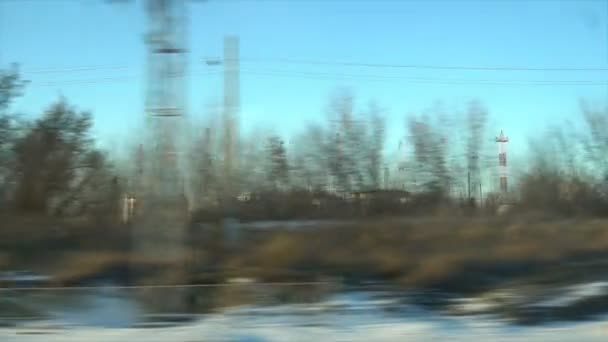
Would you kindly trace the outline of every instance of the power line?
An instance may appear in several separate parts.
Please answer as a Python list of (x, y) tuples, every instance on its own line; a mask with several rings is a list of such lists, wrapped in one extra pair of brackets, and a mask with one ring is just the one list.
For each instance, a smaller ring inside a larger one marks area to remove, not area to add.
[(45, 83), (33, 83), (30, 85), (37, 86), (44, 86), (67, 85), (89, 84), (109, 82), (121, 81), (134, 80), (140, 77), (134, 76), (119, 76), (117, 77), (111, 77), (92, 79), (73, 80), (57, 81), (53, 81)]
[[(515, 81), (485, 80), (462, 80), (440, 79), (429, 79), (401, 77), (385, 77), (379, 76), (367, 77), (359, 77), (360, 80), (383, 82), (403, 82), (415, 84), (459, 85), (485, 85), (508, 86), (606, 86), (608, 82), (606, 81)], [(242, 73), (246, 75), (251, 75), (273, 77), (292, 77), (304, 79), (310, 79), (334, 81), (340, 78), (353, 80), (357, 80), (357, 75), (338, 75), (311, 73), (307, 74), (298, 73), (260, 72), (243, 70)]]
[[(608, 81), (588, 80), (511, 80), (487, 79), (443, 78), (415, 77), (395, 75), (367, 74), (339, 73), (311, 72), (288, 70), (264, 69), (257, 69), (245, 68), (240, 71), (245, 75), (273, 77), (281, 77), (335, 81), (342, 79), (357, 81), (356, 80), (387, 82), (403, 82), (417, 84), (462, 85), (488, 85), (511, 86), (604, 86), (608, 85)], [(117, 82), (135, 80), (144, 76), (130, 75), (126, 76), (107, 77), (87, 79), (65, 80), (52, 80), (41, 83), (31, 83), (32, 86), (50, 86), (71, 85), (94, 84), (109, 82)], [(212, 71), (196, 73), (190, 75), (220, 75), (221, 71)], [(71, 70), (100, 70), (101, 67), (82, 67), (80, 68), (71, 68)], [(43, 69), (46, 71), (59, 72), (58, 69)], [(175, 77), (186, 77), (186, 75)]]
[[(392, 79), (370, 78), (368, 79), (361, 79), (365, 81), (390, 82), (397, 82), (415, 84), (444, 85), (477, 85), (500, 86), (607, 86), (608, 82), (547, 82), (541, 83), (527, 82), (489, 82), (455, 81), (410, 80), (406, 79)], [(30, 86), (37, 87), (68, 86), (73, 85), (91, 85), (105, 83), (120, 82), (136, 80), (141, 77), (127, 77), (115, 77), (94, 79), (80, 80), (59, 81), (43, 83), (30, 83)], [(334, 78), (311, 75), (300, 75), (273, 73), (253, 72), (242, 72), (242, 74), (266, 77), (281, 77), (306, 79), (330, 81), (338, 81)], [(203, 75), (218, 75), (221, 73), (208, 73)], [(351, 79), (351, 81), (356, 81), (356, 79)]]
[[(71, 80), (64, 80), (52, 81), (44, 83), (37, 83), (33, 82), (28, 85), (32, 86), (42, 86), (40, 87), (49, 86), (74, 85), (95, 84), (110, 82), (117, 82), (130, 81), (140, 79), (144, 76), (138, 76), (132, 75), (130, 76), (123, 76), (100, 78), (89, 79)], [(219, 75), (220, 72), (213, 71), (215, 72), (208, 72), (193, 74), (197, 76), (212, 75)], [(187, 75), (182, 76), (174, 76), (177, 77), (186, 77)]]
[(458, 84), (462, 83), (465, 84), (469, 83), (490, 84), (499, 83), (497, 84), (522, 85), (534, 84), (545, 85), (605, 85), (608, 81), (588, 80), (508, 80), (486, 79), (463, 79), (441, 78), (414, 77), (394, 75), (362, 74), (338, 73), (327, 73), (305, 72), (289, 70), (260, 70), (243, 68), (242, 72), (263, 75), (292, 76), (296, 77), (303, 76), (309, 76), (325, 78), (358, 78), (384, 80), (409, 81), (438, 82), (444, 82)]
[[(293, 59), (289, 58), (275, 59), (253, 58), (242, 58), (238, 61), (247, 63), (274, 64), (288, 64), (311, 65), (334, 66), (377, 68), (408, 69), (450, 70), (490, 71), (554, 71), (575, 72), (608, 71), (608, 67), (587, 67), (583, 68), (565, 67), (546, 68), (540, 67), (493, 66), (465, 66), (443, 65), (394, 64), (372, 63), (366, 63), (347, 61), (338, 61), (303, 59)], [(49, 67), (26, 70), (23, 72), (32, 73), (54, 73), (71, 72), (90, 71), (114, 69), (128, 69), (133, 67), (123, 64), (118, 64), (114, 65), (97, 65), (62, 67)]]
[(92, 71), (121, 70), (133, 68), (127, 65), (105, 65), (107, 66), (100, 65), (95, 66), (85, 66), (63, 67), (50, 67), (46, 68), (26, 69), (22, 71), (25, 74), (40, 74), (61, 73), (65, 73), (87, 71)]
[(241, 62), (262, 63), (273, 63), (296, 64), (341, 66), (356, 67), (387, 68), (418, 69), (443, 70), (459, 70), (482, 71), (542, 71), (546, 72), (551, 71), (567, 72), (578, 71), (608, 71), (608, 67), (589, 67), (585, 68), (563, 67), (546, 68), (542, 67), (528, 67), (506, 66), (467, 66), (445, 65), (400, 64), (368, 63), (363, 62), (341, 61), (318, 60), (308, 59), (292, 59), (288, 58), (280, 59), (267, 59), (243, 58)]

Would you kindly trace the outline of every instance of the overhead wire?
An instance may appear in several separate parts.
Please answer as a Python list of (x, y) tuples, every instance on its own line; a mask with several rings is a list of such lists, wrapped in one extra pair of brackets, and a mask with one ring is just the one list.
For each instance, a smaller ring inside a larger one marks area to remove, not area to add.
[[(144, 75), (132, 75), (130, 76), (121, 76), (111, 77), (97, 78), (87, 79), (65, 80), (58, 80), (39, 83), (34, 82), (30, 82), (29, 86), (38, 86), (42, 87), (49, 86), (75, 85), (92, 84), (96, 84), (110, 82), (115, 82), (130, 81), (140, 79), (144, 77)], [(215, 72), (207, 72), (192, 74), (195, 75), (201, 76), (208, 75), (218, 75), (220, 72), (213, 71)], [(173, 78), (184, 77), (189, 75), (183, 76), (176, 76)]]
[(532, 67), (510, 66), (474, 66), (452, 65), (437, 65), (415, 64), (399, 64), (377, 63), (364, 62), (342, 61), (319, 60), (311, 59), (295, 59), (289, 58), (273, 59), (251, 58), (240, 58), (240, 62), (259, 63), (272, 63), (295, 64), (321, 65), (334, 66), (362, 67), (375, 68), (423, 69), (440, 70), (458, 70), (481, 71), (526, 71), (559, 72), (608, 71), (608, 67)]
[[(287, 64), (310, 65), (353, 67), (376, 68), (405, 69), (453, 70), (484, 71), (531, 71), (554, 72), (589, 72), (608, 71), (608, 67), (536, 67), (514, 66), (475, 66), (441, 65), (407, 64), (372, 63), (368, 62), (338, 61), (315, 59), (304, 59), (282, 58), (275, 59), (269, 58), (249, 58), (239, 58), (238, 62), (245, 63), (270, 64)], [(72, 72), (117, 69), (127, 69), (133, 67), (125, 64), (118, 64), (114, 65), (93, 65), (62, 67), (53, 67), (24, 70), (29, 73), (51, 73)], [(207, 62), (203, 58), (202, 62)]]
[[(608, 81), (590, 80), (510, 80), (488, 79), (444, 78), (417, 77), (396, 75), (363, 74), (341, 73), (309, 72), (302, 71), (269, 69), (264, 70), (244, 68), (239, 71), (244, 75), (268, 77), (281, 77), (332, 81), (345, 80), (355, 81), (359, 80), (366, 81), (407, 83), (416, 84), (459, 85), (487, 85), (510, 86), (604, 86), (608, 85)], [(48, 86), (93, 84), (109, 82), (119, 82), (140, 79), (145, 75), (133, 76), (123, 76), (68, 80), (46, 80), (43, 83), (31, 82), (30, 86)], [(191, 74), (196, 76), (207, 75), (220, 75), (222, 71), (211, 71)]]
[(85, 66), (63, 67), (35, 68), (36, 69), (24, 69), (22, 72), (26, 74), (38, 74), (61, 73), (79, 72), (86, 71), (96, 71), (119, 70), (129, 69), (133, 67), (126, 65), (110, 65), (102, 66), (98, 65), (96, 66)]
[(452, 84), (456, 85), (460, 84), (479, 85), (518, 85), (522, 86), (533, 85), (580, 85), (603, 86), (608, 84), (608, 81), (588, 80), (506, 80), (484, 79), (463, 79), (441, 78), (416, 77), (396, 75), (384, 75), (333, 73), (304, 72), (287, 70), (258, 70), (245, 68), (240, 71), (246, 74), (265, 76), (291, 77), (334, 80), (342, 78), (349, 79), (363, 79), (373, 81), (391, 81), (426, 84)]
[[(607, 86), (608, 82), (603, 80), (537, 80), (490, 79), (446, 78), (420, 77), (403, 75), (371, 73), (361, 74), (357, 73), (304, 71), (299, 70), (263, 69), (245, 66), (239, 70), (245, 75), (250, 75), (266, 77), (287, 77), (336, 81), (342, 79), (393, 82), (404, 82), (416, 84), (463, 85), (536, 86)], [(115, 65), (96, 65), (65, 67), (57, 67), (30, 69), (23, 72), (26, 77), (30, 74), (69, 74), (73, 73), (132, 69), (132, 67), (122, 64)], [(128, 76), (106, 77), (96, 79), (74, 80), (52, 80), (45, 83), (32, 83), (36, 86), (46, 86), (80, 84), (92, 84), (104, 82), (123, 81), (136, 78), (141, 76)], [(503, 68), (472, 67), (466, 70), (521, 70), (532, 71), (549, 70), (572, 71), (608, 70), (603, 68)], [(465, 71), (464, 67), (436, 66), (395, 65), (379, 64), (364, 64), (347, 62), (338, 65), (374, 66), (414, 68), (421, 67), (444, 68), (458, 68)], [(200, 73), (196, 75), (206, 75), (217, 74), (222, 71), (217, 71)], [(303, 60), (282, 60), (300, 63), (308, 63)]]

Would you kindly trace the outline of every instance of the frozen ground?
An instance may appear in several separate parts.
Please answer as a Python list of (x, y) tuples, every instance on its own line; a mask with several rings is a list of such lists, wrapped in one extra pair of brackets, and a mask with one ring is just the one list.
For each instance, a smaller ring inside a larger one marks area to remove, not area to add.
[[(577, 323), (553, 323), (535, 327), (518, 326), (490, 315), (449, 316), (424, 310), (412, 305), (398, 305), (390, 298), (379, 299), (364, 292), (337, 295), (319, 304), (288, 304), (264, 307), (254, 306), (243, 306), (225, 310), (221, 313), (202, 315), (186, 324), (166, 324), (162, 326), (144, 326), (133, 319), (136, 312), (114, 295), (96, 298), (91, 304), (69, 314), (59, 311), (53, 312), (52, 319), (32, 321), (9, 327), (0, 328), (0, 341), (90, 341), (94, 342), (131, 341), (176, 341), (180, 342), (211, 341), (257, 342), (268, 341), (492, 341), (608, 341), (608, 321), (600, 317), (595, 320)], [(583, 291), (581, 286), (572, 292), (579, 296), (596, 295), (598, 284), (589, 284), (593, 291)]]
[(0, 329), (0, 340), (5, 341), (105, 341), (225, 341), (259, 342), (264, 341), (470, 341), (475, 340), (492, 341), (608, 341), (608, 322), (599, 321), (573, 324), (537, 327), (512, 327), (496, 321), (477, 318), (395, 319), (380, 320), (376, 319), (367, 320), (362, 317), (353, 317), (343, 316), (337, 321), (330, 315), (313, 319), (303, 317), (274, 319), (227, 314), (211, 316), (187, 325), (159, 328), (104, 328), (82, 327), (61, 328), (39, 322), (35, 326)]

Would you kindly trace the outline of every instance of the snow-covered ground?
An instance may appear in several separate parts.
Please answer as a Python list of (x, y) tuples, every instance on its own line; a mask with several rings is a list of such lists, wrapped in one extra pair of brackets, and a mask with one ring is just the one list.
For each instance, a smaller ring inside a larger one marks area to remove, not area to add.
[(572, 310), (572, 316), (594, 314), (597, 307), (586, 310), (586, 302), (595, 301), (599, 303), (605, 301), (608, 294), (608, 281), (595, 281), (568, 285), (502, 289), (493, 290), (475, 297), (453, 298), (447, 307), (447, 311), (453, 314), (466, 315), (495, 314), (509, 312), (514, 313), (512, 309), (522, 312), (526, 310), (539, 317), (544, 313), (546, 320), (559, 319), (552, 310), (577, 306), (577, 310)]
[(474, 318), (411, 318), (378, 320), (344, 316), (338, 320), (333, 315), (319, 316), (311, 319), (300, 316), (292, 318), (288, 316), (279, 319), (266, 317), (262, 318), (248, 315), (240, 316), (229, 314), (223, 315), (217, 314), (186, 325), (160, 328), (101, 328), (87, 327), (55, 328), (51, 325), (39, 323), (35, 326), (0, 329), (0, 341), (89, 341), (93, 342), (102, 341), (240, 341), (245, 342), (266, 341), (475, 341), (608, 341), (608, 322), (591, 322), (575, 324), (537, 327), (512, 327), (499, 322)]
[[(319, 304), (287, 304), (272, 306), (244, 306), (227, 309), (219, 313), (202, 315), (187, 323), (167, 325), (163, 327), (145, 327), (133, 321), (136, 311), (114, 294), (96, 298), (93, 303), (69, 314), (56, 310), (51, 319), (34, 321), (0, 329), (0, 341), (30, 341), (34, 342), (75, 341), (109, 342), (116, 341), (177, 341), (181, 342), (208, 341), (239, 341), (243, 342), (280, 341), (506, 341), (608, 341), (608, 320), (597, 320), (579, 323), (561, 323), (532, 327), (516, 326), (489, 316), (468, 316), (452, 317), (424, 310), (417, 306), (400, 304), (388, 295), (380, 295), (363, 292), (338, 294)], [(125, 324), (117, 324), (116, 319)]]
[(547, 307), (551, 307), (566, 306), (588, 298), (597, 297), (608, 294), (608, 282), (600, 281), (596, 282), (592, 282), (574, 285), (561, 289), (561, 293), (554, 295), (550, 298), (536, 304), (536, 306)]

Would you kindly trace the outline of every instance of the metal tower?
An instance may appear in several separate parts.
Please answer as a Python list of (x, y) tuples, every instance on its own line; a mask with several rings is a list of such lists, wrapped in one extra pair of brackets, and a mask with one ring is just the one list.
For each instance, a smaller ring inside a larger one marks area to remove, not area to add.
[(186, 16), (186, 0), (146, 0), (144, 4), (147, 18), (147, 31), (145, 35), (146, 53), (147, 80), (145, 97), (146, 129), (142, 152), (144, 185), (138, 207), (141, 211), (132, 228), (132, 253), (147, 258), (160, 258), (173, 263), (176, 270), (182, 270), (178, 266), (183, 263), (185, 253), (186, 230), (188, 219), (188, 202), (185, 191), (186, 172), (184, 147), (181, 138), (185, 135), (183, 124), (185, 110), (186, 78)]
[[(186, 109), (187, 12), (186, 5), (187, 0), (142, 0), (147, 19), (145, 36), (146, 52), (147, 84), (145, 96), (145, 136), (135, 156), (138, 197), (137, 206), (141, 211), (131, 229), (131, 253), (146, 260), (160, 258), (172, 263), (174, 270), (178, 272), (186, 269), (184, 262), (186, 234), (188, 218), (188, 202), (185, 192), (185, 155), (181, 137), (184, 131), (182, 122)], [(163, 301), (180, 307), (180, 299), (164, 293)], [(139, 269), (140, 265), (135, 261), (134, 268)], [(137, 278), (132, 281), (141, 282), (146, 280)], [(150, 294), (141, 293), (145, 298)]]
[(179, 139), (185, 107), (186, 79), (186, 7), (185, 0), (148, 0), (145, 2), (147, 17), (147, 25), (148, 31), (146, 35), (147, 57), (147, 84), (145, 104), (148, 126), (152, 135), (149, 142), (149, 147), (152, 164), (150, 187), (152, 197), (159, 198), (166, 200), (183, 196), (184, 177), (180, 161), (180, 144)]
[(226, 195), (231, 197), (236, 195), (234, 192), (237, 188), (235, 183), (236, 179), (235, 174), (238, 167), (237, 163), (238, 139), (238, 117), (240, 109), (240, 90), (239, 67), (239, 38), (236, 36), (226, 36), (224, 39), (224, 54), (223, 58), (224, 76), (224, 147), (224, 169), (225, 189)]
[(507, 177), (507, 160), (506, 143), (510, 140), (504, 134), (501, 129), (500, 136), (496, 137), (496, 141), (498, 144), (498, 149), (499, 171), (499, 182), (500, 190), (503, 195), (507, 192), (508, 188)]

